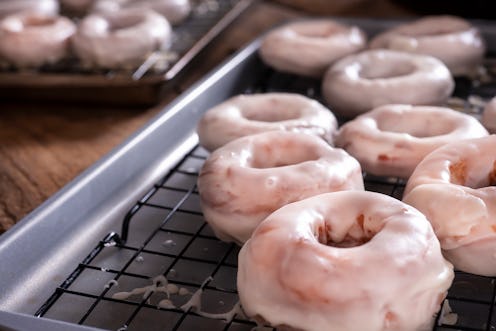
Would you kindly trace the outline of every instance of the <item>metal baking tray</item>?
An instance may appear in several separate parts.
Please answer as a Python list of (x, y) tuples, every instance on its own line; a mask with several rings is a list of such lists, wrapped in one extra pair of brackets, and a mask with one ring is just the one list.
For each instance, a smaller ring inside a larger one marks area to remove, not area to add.
[[(206, 318), (191, 311), (157, 306), (165, 297), (165, 293), (149, 291), (126, 298), (113, 296), (117, 292), (130, 291), (152, 285), (155, 276), (165, 275), (169, 281), (192, 292), (203, 288), (202, 302), (203, 310), (212, 313), (221, 313), (230, 310), (236, 302), (237, 246), (218, 241), (202, 218), (195, 178), (207, 154), (199, 145), (195, 130), (196, 123), (207, 109), (236, 94), (276, 91), (299, 92), (320, 100), (320, 82), (314, 79), (302, 78), (276, 72), (263, 64), (257, 54), (260, 43), (259, 38), (240, 51), (184, 93), (143, 128), (49, 199), (0, 238), (0, 330), (238, 330), (252, 330), (256, 325), (239, 314), (229, 321)], [(495, 330), (496, 316), (493, 312), (496, 294), (495, 278), (458, 272), (448, 295), (449, 304), (458, 317), (454, 324), (443, 318), (437, 320), (434, 330)], [(364, 174), (366, 189), (401, 198), (405, 182), (395, 178), (376, 177)], [(480, 85), (461, 80), (456, 93), (459, 98), (478, 92), (496, 92), (496, 86), (491, 82)], [(348, 23), (360, 25), (371, 34), (397, 23), (364, 19), (347, 19)], [(478, 22), (489, 45), (489, 54), (496, 54), (496, 26), (486, 22)], [(188, 296), (172, 295), (171, 299), (178, 307), (187, 300)]]
[(252, 4), (255, 0), (192, 0), (192, 12), (186, 20), (173, 28), (172, 44), (169, 50), (162, 52), (161, 59), (155, 62), (156, 57), (150, 56), (140, 67), (133, 71), (112, 71), (92, 70), (82, 67), (76, 59), (69, 59), (53, 65), (45, 66), (37, 70), (19, 70), (6, 67), (0, 67), (0, 99), (46, 101), (110, 104), (133, 106), (151, 105), (159, 102), (163, 91), (170, 86), (170, 82), (179, 75), (208, 44), (217, 36), (238, 16)]

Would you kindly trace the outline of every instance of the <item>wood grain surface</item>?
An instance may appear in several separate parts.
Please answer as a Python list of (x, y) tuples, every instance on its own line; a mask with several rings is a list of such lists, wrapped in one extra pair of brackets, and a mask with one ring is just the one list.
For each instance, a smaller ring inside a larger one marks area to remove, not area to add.
[(327, 15), (368, 16), (384, 17), (397, 16), (405, 16), (411, 13), (386, 1), (354, 1), (353, 6), (340, 7), (324, 6), (331, 1), (301, 1), (281, 0), (272, 2), (258, 1), (247, 10), (218, 37), (192, 64), (181, 78), (167, 90), (161, 103), (151, 108), (135, 109), (105, 106), (86, 106), (75, 104), (12, 102), (0, 101), (0, 234), (8, 229), (97, 160), (124, 141), (127, 137), (146, 123), (172, 100), (236, 50), (249, 42), (270, 27), (292, 18), (312, 15), (316, 12)]

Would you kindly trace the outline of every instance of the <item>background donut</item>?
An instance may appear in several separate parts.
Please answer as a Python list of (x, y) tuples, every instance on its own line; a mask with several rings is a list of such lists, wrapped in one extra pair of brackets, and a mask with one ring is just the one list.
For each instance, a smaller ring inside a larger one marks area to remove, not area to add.
[(359, 51), (365, 48), (367, 39), (365, 33), (359, 28), (355, 26), (349, 26), (330, 20), (319, 19), (295, 22), (286, 24), (271, 31), (264, 37), (258, 53), (265, 63), (281, 71), (307, 76), (321, 77), (327, 68), (337, 60), (345, 56)]
[(358, 54), (350, 55), (340, 60), (327, 70), (322, 83), (322, 93), (327, 105), (337, 114), (348, 119), (385, 104), (439, 105), (445, 102), (454, 90), (454, 81), (449, 71), (443, 63), (434, 57), (382, 49), (364, 51)]
[(285, 131), (300, 132), (315, 135), (332, 144), (337, 127), (337, 120), (331, 111), (313, 99), (298, 94), (284, 93), (266, 93), (264, 94), (242, 95), (235, 96), (216, 106), (206, 111), (198, 123), (197, 128), (200, 144), (208, 150), (212, 151), (232, 140), (248, 135), (268, 131)]

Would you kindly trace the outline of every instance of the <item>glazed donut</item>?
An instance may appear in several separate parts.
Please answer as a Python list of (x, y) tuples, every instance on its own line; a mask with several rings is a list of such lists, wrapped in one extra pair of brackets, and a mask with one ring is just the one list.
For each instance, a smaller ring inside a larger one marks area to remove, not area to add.
[(343, 125), (339, 131), (336, 141), (336, 146), (343, 148), (358, 160), (365, 171), (378, 176), (390, 176), (408, 178), (421, 160), (433, 150), (449, 142), (478, 137), (487, 136), (488, 133), (478, 120), (469, 115), (444, 107), (400, 105), (383, 105), (359, 116)]
[(485, 53), (485, 43), (480, 34), (479, 30), (473, 26), (467, 21), (459, 17), (449, 16), (428, 16), (412, 22), (404, 24), (384, 32), (372, 39), (370, 43), (370, 48), (385, 48), (419, 54), (424, 54), (433, 56), (444, 62), (453, 75), (460, 75), (473, 73), (477, 67), (481, 64)]
[(51, 15), (53, 16), (59, 14), (59, 4), (57, 0), (4, 0), (0, 2), (0, 18), (14, 14), (19, 14), (17, 13), (24, 12), (37, 13), (43, 15)]
[(260, 56), (265, 63), (281, 71), (307, 76), (321, 77), (327, 68), (335, 61), (349, 54), (357, 52), (365, 48), (366, 44), (366, 36), (357, 26), (346, 26), (331, 20), (325, 20), (321, 19), (289, 23), (273, 30), (264, 37), (259, 52)]
[(326, 72), (322, 85), (322, 93), (327, 103), (335, 113), (339, 114), (346, 118), (351, 118), (381, 105), (388, 104), (436, 105), (444, 103), (451, 94), (454, 88), (454, 82), (449, 71), (442, 62), (433, 57), (389, 50), (368, 50), (355, 55), (347, 56), (336, 63)]
[(488, 102), (484, 108), (482, 115), (481, 121), (484, 126), (488, 131), (492, 133), (496, 133), (496, 97), (494, 97)]
[(366, 191), (343, 191), (319, 195), (284, 206), (266, 218), (241, 249), (238, 258), (237, 286), (241, 304), (245, 313), (256, 320), (267, 322), (274, 327), (287, 327), (293, 330), (318, 331), (327, 330), (408, 331), (431, 330), (435, 315), (440, 306), (454, 277), (452, 265), (443, 258), (438, 241), (429, 223), (421, 213), (398, 200), (383, 194)]
[(99, 0), (95, 3), (94, 10), (98, 12), (104, 12), (115, 11), (128, 8), (134, 8), (150, 10), (154, 10), (162, 15), (173, 25), (177, 25), (181, 23), (190, 15), (191, 9), (191, 4), (189, 0)]
[(496, 134), (480, 138), (451, 143), (441, 147), (430, 154), (419, 164), (410, 178), (405, 189), (403, 201), (413, 206), (425, 214), (432, 224), (447, 259), (451, 261), (457, 269), (471, 273), (488, 276), (496, 276), (496, 186)]
[(23, 12), (4, 17), (0, 22), (0, 58), (3, 58), (10, 63), (22, 68), (33, 67), (54, 63), (62, 59), (68, 54), (70, 37), (75, 33), (76, 27), (74, 23), (67, 18), (60, 16), (56, 16), (27, 12)]
[(171, 37), (171, 28), (169, 23), (160, 15), (152, 11), (146, 11), (134, 9), (127, 9), (116, 12), (101, 14), (92, 14), (85, 17), (81, 22), (77, 31), (72, 40), (73, 47), (81, 61), (86, 65), (111, 69), (128, 68), (134, 68), (142, 63), (150, 53), (158, 49), (167, 47)]
[(205, 219), (213, 229), (217, 237), (224, 241), (232, 241), (241, 244), (247, 240), (257, 225), (269, 214), (283, 205), (317, 194), (339, 190), (363, 190), (363, 181), (359, 163), (342, 150), (333, 148), (321, 139), (308, 134), (280, 131), (269, 131), (236, 139), (213, 152), (203, 165), (198, 178), (198, 188), (201, 206)]
[(201, 146), (211, 151), (239, 137), (261, 132), (278, 130), (300, 132), (312, 134), (320, 137), (332, 144), (334, 135), (337, 128), (337, 121), (334, 115), (326, 108), (316, 101), (299, 94), (281, 93), (264, 93), (266, 94), (242, 95), (236, 96), (208, 110), (198, 123), (197, 130)]

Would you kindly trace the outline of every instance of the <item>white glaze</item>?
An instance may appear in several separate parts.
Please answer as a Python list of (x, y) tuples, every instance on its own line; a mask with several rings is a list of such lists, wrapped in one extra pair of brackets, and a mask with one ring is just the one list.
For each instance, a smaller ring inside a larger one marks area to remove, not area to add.
[(419, 55), (389, 50), (369, 50), (357, 54), (348, 56), (337, 62), (326, 72), (322, 85), (322, 92), (326, 102), (334, 112), (346, 118), (352, 118), (379, 106), (386, 104), (438, 105), (445, 102), (451, 94), (454, 88), (454, 82), (448, 69), (441, 61), (433, 57), (425, 55)]
[(167, 47), (171, 37), (171, 26), (161, 15), (151, 11), (131, 9), (121, 11), (103, 14), (92, 14), (84, 18), (80, 23), (78, 29), (72, 40), (73, 47), (81, 61), (86, 65), (112, 69), (121, 68), (134, 68), (141, 64), (150, 54), (158, 49)]
[(202, 117), (198, 124), (197, 129), (201, 145), (211, 151), (237, 138), (248, 135), (268, 131), (288, 131), (308, 133), (321, 137), (332, 145), (334, 135), (337, 128), (337, 120), (330, 110), (326, 108), (318, 102), (302, 95), (287, 93), (264, 93), (266, 94), (240, 95), (231, 98), (207, 111)]
[(29, 67), (36, 67), (46, 64), (54, 63), (67, 56), (69, 49), (69, 40), (76, 30), (75, 24), (67, 18), (60, 16), (55, 16), (36, 13), (22, 12), (24, 13), (15, 14), (8, 16), (0, 20), (0, 57), (17, 66), (22, 68)]
[(460, 140), (480, 137), (489, 135), (486, 130), (474, 117), (443, 107), (400, 105), (383, 105), (359, 116), (342, 126), (336, 139), (336, 146), (343, 148), (358, 160), (365, 171), (378, 176), (390, 176), (408, 178), (421, 160), (429, 153), (435, 149), (447, 143)]
[(119, 284), (117, 280), (113, 279), (106, 283), (104, 287), (106, 289), (111, 287), (114, 286), (118, 286)]
[(365, 48), (366, 42), (366, 37), (363, 31), (355, 26), (347, 26), (328, 19), (322, 19), (318, 20), (310, 20), (286, 24), (271, 31), (264, 37), (259, 51), (261, 57), (264, 62), (278, 70), (308, 76), (320, 77), (331, 64), (337, 60), (349, 54), (357, 52)]
[(372, 39), (370, 43), (370, 48), (385, 48), (419, 54), (424, 54), (433, 56), (443, 61), (454, 75), (470, 74), (475, 72), (478, 66), (482, 64), (485, 51), (485, 43), (480, 34), (479, 30), (473, 26), (467, 21), (459, 17), (443, 15), (444, 16), (430, 16), (419, 19), (415, 21), (400, 25), (384, 32)]
[(496, 257), (494, 256), (496, 244), (496, 172), (496, 135), (491, 135), (486, 137), (451, 143), (440, 147), (424, 158), (414, 171), (406, 186), (403, 200), (423, 212), (430, 221), (440, 241), (446, 257), (459, 269), (468, 272), (483, 275), (492, 276), (496, 275)]
[(248, 316), (261, 318), (276, 327), (283, 325), (299, 330), (311, 331), (334, 330), (346, 331), (359, 330), (375, 331), (384, 330), (405, 331), (432, 330), (433, 317), (438, 310), (454, 277), (452, 265), (443, 258), (438, 241), (429, 223), (421, 213), (400, 201), (382, 194), (365, 191), (343, 191), (319, 195), (284, 206), (266, 218), (239, 252), (237, 286), (243, 309)]
[(364, 190), (360, 164), (343, 150), (333, 148), (317, 137), (301, 133), (278, 131), (270, 131), (237, 139), (214, 151), (205, 162), (199, 174), (198, 183), (201, 207), (206, 220), (220, 239), (226, 241), (233, 241), (240, 244), (246, 241), (259, 223), (272, 212), (286, 204), (321, 193), (342, 190)]

